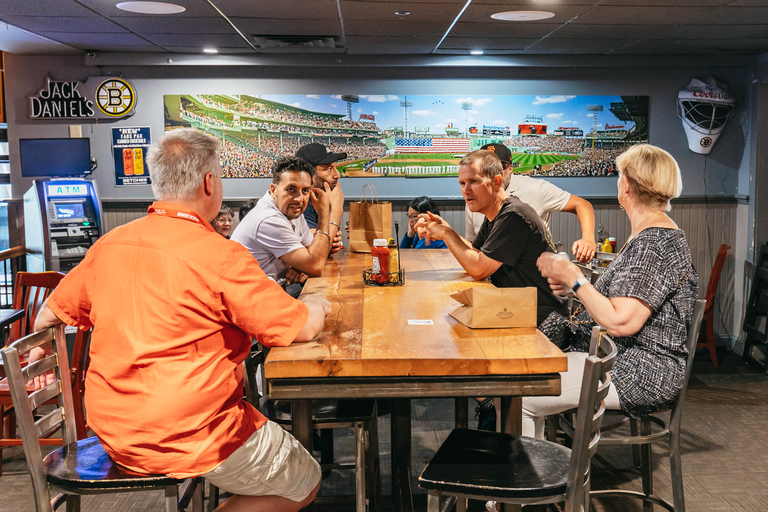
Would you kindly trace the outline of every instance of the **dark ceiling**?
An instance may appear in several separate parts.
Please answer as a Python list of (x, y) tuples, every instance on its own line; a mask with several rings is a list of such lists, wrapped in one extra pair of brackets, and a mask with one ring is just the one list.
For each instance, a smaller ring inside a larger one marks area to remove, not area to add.
[[(768, 52), (768, 1), (750, 0), (431, 0), (390, 1), (385, 0), (164, 0), (187, 8), (184, 13), (169, 15), (139, 15), (117, 9), (117, 0), (0, 0), (0, 19), (8, 25), (4, 39), (0, 33), (0, 49), (20, 53), (41, 53), (41, 45), (23, 44), (23, 37), (43, 36), (58, 51), (141, 53), (201, 53), (203, 47), (215, 47), (223, 54), (283, 53), (304, 54), (311, 53), (380, 54), (467, 54), (472, 50), (482, 50), (487, 54), (551, 55), (555, 54), (610, 55), (634, 54), (653, 55), (748, 55)], [(540, 22), (507, 22), (491, 19), (492, 13), (514, 10), (538, 10), (554, 12), (555, 16)], [(410, 11), (408, 16), (396, 15), (396, 11)]]

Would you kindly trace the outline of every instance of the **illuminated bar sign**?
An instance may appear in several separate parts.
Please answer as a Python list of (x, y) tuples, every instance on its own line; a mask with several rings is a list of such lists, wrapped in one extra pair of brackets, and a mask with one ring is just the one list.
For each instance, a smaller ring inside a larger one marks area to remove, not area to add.
[(113, 77), (91, 77), (84, 83), (77, 81), (55, 81), (47, 76), (47, 84), (34, 96), (29, 97), (30, 110), (29, 115), (31, 119), (47, 120), (66, 119), (88, 120), (117, 119), (133, 116), (137, 99), (135, 88), (125, 79)]

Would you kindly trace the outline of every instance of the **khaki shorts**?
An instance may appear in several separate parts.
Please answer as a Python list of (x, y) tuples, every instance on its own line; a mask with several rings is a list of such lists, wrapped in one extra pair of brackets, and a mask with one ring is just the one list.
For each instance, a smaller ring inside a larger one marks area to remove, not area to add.
[(281, 496), (296, 502), (302, 502), (321, 481), (320, 466), (308, 451), (289, 433), (273, 421), (268, 421), (259, 429), (240, 447), (216, 468), (201, 476), (217, 487), (232, 494), (253, 496), (270, 495)]

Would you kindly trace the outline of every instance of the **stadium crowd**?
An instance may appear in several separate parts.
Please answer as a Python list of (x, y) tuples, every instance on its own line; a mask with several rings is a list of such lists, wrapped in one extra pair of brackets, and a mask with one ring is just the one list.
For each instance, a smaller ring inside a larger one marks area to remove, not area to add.
[(569, 153), (574, 154), (580, 152), (584, 144), (584, 139), (580, 138), (556, 137), (518, 136), (503, 141), (504, 145), (514, 150), (514, 148), (523, 149), (529, 151), (533, 150), (544, 153)]
[(627, 147), (609, 150), (594, 149), (586, 149), (582, 154), (581, 158), (574, 160), (565, 160), (554, 163), (548, 169), (532, 170), (530, 174), (534, 176), (613, 176), (617, 174), (615, 161), (618, 156), (628, 149)]

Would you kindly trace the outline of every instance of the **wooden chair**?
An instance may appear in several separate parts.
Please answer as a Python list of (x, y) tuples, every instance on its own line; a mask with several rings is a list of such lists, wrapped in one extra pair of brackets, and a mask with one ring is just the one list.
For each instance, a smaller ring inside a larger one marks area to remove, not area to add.
[[(64, 330), (64, 326), (60, 325), (21, 338), (1, 351), (22, 436), (24, 450), (31, 475), (37, 512), (50, 512), (65, 501), (69, 512), (79, 511), (80, 495), (163, 489), (165, 493), (165, 512), (185, 510), (191, 502), (194, 509), (202, 512), (202, 479), (177, 480), (161, 475), (142, 475), (121, 467), (111, 460), (95, 436), (77, 441), (75, 425), (71, 421), (74, 416), (74, 405)], [(40, 447), (41, 438), (55, 431), (61, 427), (64, 445), (43, 458)], [(52, 354), (22, 368), (22, 357), (35, 347), (51, 348)], [(30, 384), (35, 378), (53, 370), (57, 381), (35, 391)], [(34, 415), (37, 407), (56, 400), (56, 407), (36, 421)], [(178, 488), (182, 483), (185, 489), (180, 500)], [(51, 491), (62, 493), (52, 500)]]
[[(669, 421), (665, 422), (663, 418), (656, 415), (643, 416), (638, 420), (630, 419), (620, 411), (607, 410), (607, 416), (620, 416), (621, 420), (602, 426), (604, 436), (599, 440), (599, 445), (630, 445), (640, 450), (635, 450), (635, 465), (641, 468), (643, 487), (643, 493), (627, 490), (604, 490), (592, 491), (590, 495), (605, 497), (630, 496), (644, 501), (644, 511), (651, 511), (654, 503), (672, 512), (685, 512), (685, 508), (680, 446), (680, 436), (683, 405), (688, 383), (690, 377), (697, 339), (699, 335), (702, 317), (707, 303), (703, 300), (696, 300), (686, 342), (689, 351), (683, 386), (680, 393), (671, 405)], [(673, 504), (653, 494), (652, 444), (669, 438), (669, 450), (673, 495)], [(628, 422), (631, 427), (631, 435), (617, 435), (611, 431)], [(568, 430), (567, 421), (563, 425), (567, 436)], [(658, 426), (657, 431), (653, 433), (653, 425)]]
[(457, 496), (457, 511), (464, 512), (466, 498), (518, 504), (539, 504), (565, 502), (565, 511), (589, 510), (590, 464), (600, 438), (600, 424), (604, 411), (604, 400), (610, 388), (610, 372), (617, 353), (616, 345), (601, 328), (595, 327), (592, 333), (599, 356), (590, 355), (586, 360), (572, 449), (552, 442), (500, 433), (462, 429), (453, 430), (419, 478), (419, 485), (428, 491), (428, 512), (438, 512), (441, 508), (440, 499), (444, 496)]
[[(10, 332), (9, 343), (31, 333), (33, 329), (33, 325), (42, 304), (65, 275), (59, 272), (44, 272), (40, 273), (18, 272), (16, 278), (13, 296), (12, 308), (25, 312), (21, 318), (10, 325)], [(0, 476), (2, 472), (2, 448), (8, 446), (21, 446), (21, 439), (16, 438), (16, 421), (7, 380), (3, 378), (0, 382)], [(48, 445), (56, 445), (61, 444), (61, 439), (42, 439), (42, 443)], [(83, 367), (79, 363), (77, 367)], [(85, 436), (85, 430), (81, 434)], [(83, 417), (82, 411), (79, 416)]]
[(699, 340), (695, 348), (708, 348), (713, 367), (718, 369), (719, 365), (715, 346), (714, 327), (714, 300), (725, 261), (732, 247), (722, 243), (720, 247), (711, 271), (710, 277), (705, 297), (706, 303), (706, 307), (703, 318), (703, 329), (699, 336), (704, 337), (704, 341)]

